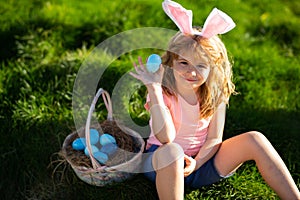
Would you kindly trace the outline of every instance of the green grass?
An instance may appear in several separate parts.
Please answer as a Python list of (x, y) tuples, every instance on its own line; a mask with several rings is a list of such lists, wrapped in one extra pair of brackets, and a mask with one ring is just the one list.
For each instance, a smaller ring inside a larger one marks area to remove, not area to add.
[[(84, 60), (97, 45), (106, 39), (118, 33), (136, 28), (147, 27), (162, 27), (176, 30), (175, 25), (166, 17), (161, 8), (161, 0), (137, 1), (121, 0), (111, 1), (96, 1), (63, 0), (43, 1), (33, 0), (21, 1), (13, 0), (5, 1), (1, 0), (0, 37), (0, 123), (1, 127), (0, 150), (1, 175), (0, 190), (2, 199), (157, 199), (155, 186), (140, 174), (123, 183), (100, 188), (87, 185), (78, 179), (68, 164), (62, 161), (57, 154), (65, 137), (75, 129), (72, 112), (72, 95), (74, 82), (79, 69)], [(296, 184), (300, 187), (300, 152), (299, 148), (300, 140), (299, 132), (300, 128), (300, 59), (300, 37), (299, 24), (300, 2), (290, 0), (260, 0), (242, 1), (238, 0), (187, 1), (180, 1), (184, 6), (193, 10), (195, 24), (202, 25), (207, 14), (215, 6), (231, 15), (237, 24), (235, 29), (222, 37), (234, 62), (234, 78), (239, 94), (231, 98), (225, 128), (224, 139), (249, 130), (258, 130), (266, 135), (282, 157), (291, 172)], [(279, 199), (274, 193), (262, 180), (253, 162), (246, 162), (235, 175), (214, 185), (195, 190), (186, 188), (185, 199)], [(99, 85), (111, 92), (119, 78), (132, 68), (132, 59), (137, 60), (137, 54), (146, 58), (151, 50), (143, 49), (128, 53), (115, 60), (104, 73)], [(129, 110), (131, 118), (138, 124), (145, 125), (149, 117), (143, 108), (145, 88), (141, 87), (128, 99), (124, 98), (125, 110)], [(96, 110), (98, 118), (102, 119), (106, 116), (101, 101)]]

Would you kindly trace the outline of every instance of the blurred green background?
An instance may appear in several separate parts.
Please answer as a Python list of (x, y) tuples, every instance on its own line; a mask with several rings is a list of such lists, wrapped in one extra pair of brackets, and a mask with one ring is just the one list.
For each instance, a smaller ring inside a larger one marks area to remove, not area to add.
[[(155, 187), (140, 174), (124, 183), (100, 188), (88, 185), (79, 180), (66, 162), (60, 162), (61, 158), (57, 155), (66, 136), (74, 130), (74, 123), (72, 113), (72, 92), (75, 79), (82, 62), (97, 45), (116, 34), (132, 29), (144, 27), (159, 27), (177, 30), (177, 26), (163, 13), (160, 0), (142, 0), (132, 1), (126, 0), (102, 1), (56, 0), (50, 1), (28, 0), (0, 0), (0, 58), (1, 62), (0, 71), (0, 154), (1, 176), (0, 189), (1, 199), (157, 199)], [(300, 2), (292, 0), (229, 0), (225, 1), (217, 0), (183, 0), (177, 1), (185, 7), (194, 11), (193, 25), (201, 25), (214, 6), (228, 13), (237, 24), (236, 28), (222, 37), (234, 62), (234, 81), (239, 94), (231, 98), (226, 120), (224, 139), (249, 130), (258, 130), (265, 134), (280, 154), (288, 167), (296, 183), (300, 187), (300, 134), (300, 55)], [(262, 180), (253, 162), (246, 162), (234, 176), (217, 184), (196, 190), (186, 189), (185, 199), (279, 199), (276, 195)], [(101, 86), (111, 92), (115, 84), (122, 75), (132, 69), (132, 58), (137, 61), (137, 53), (122, 56), (110, 65), (101, 82)], [(130, 103), (124, 101), (126, 109), (138, 124), (146, 124), (149, 117), (143, 108), (145, 88), (141, 87), (133, 96)], [(101, 101), (97, 108), (99, 120), (105, 118)], [(149, 54), (149, 50), (137, 52), (145, 59)]]

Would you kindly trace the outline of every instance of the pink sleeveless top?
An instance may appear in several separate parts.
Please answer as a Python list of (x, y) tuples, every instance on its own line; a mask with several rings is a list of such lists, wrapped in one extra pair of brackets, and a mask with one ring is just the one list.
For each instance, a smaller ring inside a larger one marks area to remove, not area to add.
[[(206, 140), (208, 131), (208, 127), (211, 119), (211, 117), (207, 119), (199, 119), (199, 103), (196, 105), (191, 105), (187, 103), (179, 94), (177, 99), (173, 96), (168, 96), (163, 94), (164, 101), (170, 112), (175, 126), (176, 132), (176, 136), (173, 142), (179, 144), (183, 149), (186, 155), (191, 156), (195, 156), (199, 151), (202, 146)], [(151, 133), (147, 141), (147, 150), (152, 144), (158, 145), (162, 145), (158, 140), (153, 133), (151, 125), (152, 118), (150, 118), (149, 125), (150, 123)], [(148, 103), (150, 99), (148, 95), (145, 107), (148, 111), (149, 109)]]

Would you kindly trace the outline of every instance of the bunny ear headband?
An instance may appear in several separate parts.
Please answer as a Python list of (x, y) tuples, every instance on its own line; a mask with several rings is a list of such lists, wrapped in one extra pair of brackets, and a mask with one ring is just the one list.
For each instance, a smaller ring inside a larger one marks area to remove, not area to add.
[(225, 13), (221, 11), (216, 8), (213, 9), (207, 18), (204, 24), (203, 28), (201, 32), (197, 31), (192, 28), (192, 15), (193, 15), (191, 10), (187, 10), (184, 8), (179, 4), (173, 1), (169, 0), (165, 0), (162, 4), (163, 9), (165, 12), (172, 20), (177, 26), (180, 30), (183, 33), (187, 35), (198, 35), (208, 39), (218, 34), (223, 34), (230, 31), (231, 30), (235, 27), (235, 24), (231, 18)]

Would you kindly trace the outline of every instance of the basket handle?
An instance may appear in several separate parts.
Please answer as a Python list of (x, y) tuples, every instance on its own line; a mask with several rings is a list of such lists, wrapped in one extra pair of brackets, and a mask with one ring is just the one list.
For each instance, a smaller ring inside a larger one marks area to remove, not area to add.
[(92, 154), (92, 150), (90, 142), (90, 135), (89, 133), (91, 120), (93, 111), (94, 111), (95, 107), (96, 104), (101, 94), (107, 110), (108, 111), (107, 120), (111, 121), (113, 120), (112, 113), (112, 105), (109, 93), (103, 89), (101, 87), (97, 92), (91, 104), (88, 115), (86, 123), (85, 131), (86, 145), (87, 143), (88, 153), (89, 153), (93, 168), (95, 169), (99, 168), (103, 168), (104, 167), (100, 165), (93, 156)]

